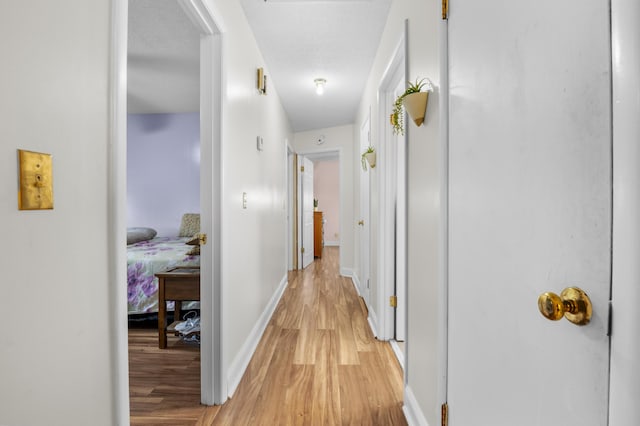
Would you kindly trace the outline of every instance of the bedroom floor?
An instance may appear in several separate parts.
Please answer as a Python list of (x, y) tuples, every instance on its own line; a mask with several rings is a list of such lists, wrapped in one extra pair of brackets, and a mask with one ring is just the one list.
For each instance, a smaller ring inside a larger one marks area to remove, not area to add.
[(402, 372), (388, 343), (375, 340), (368, 326), (366, 311), (350, 280), (338, 274), (338, 247), (325, 247), (323, 256), (304, 270), (290, 273), (288, 286), (233, 397), (222, 406), (208, 407), (199, 405), (199, 349), (171, 337), (167, 350), (157, 349), (157, 330), (132, 329), (129, 334), (131, 417), (131, 425), (249, 425), (329, 424), (402, 425), (407, 424), (402, 412)]
[(129, 343), (130, 417), (131, 425), (194, 425), (205, 414), (207, 407), (200, 405), (200, 352), (198, 346), (183, 343), (173, 336), (168, 336), (168, 349), (158, 349), (158, 335), (157, 326), (153, 328), (134, 328), (129, 330)]

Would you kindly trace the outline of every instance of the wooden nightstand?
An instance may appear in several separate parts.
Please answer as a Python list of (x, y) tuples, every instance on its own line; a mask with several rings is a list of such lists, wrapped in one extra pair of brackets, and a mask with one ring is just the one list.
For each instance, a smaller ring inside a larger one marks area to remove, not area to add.
[[(176, 267), (166, 271), (155, 274), (159, 281), (158, 300), (159, 304), (158, 317), (159, 348), (166, 348), (167, 342), (167, 329), (173, 329), (175, 323), (181, 320), (181, 301), (200, 301), (200, 269), (197, 267)], [(174, 323), (167, 327), (166, 320), (166, 302), (175, 301), (175, 307)]]

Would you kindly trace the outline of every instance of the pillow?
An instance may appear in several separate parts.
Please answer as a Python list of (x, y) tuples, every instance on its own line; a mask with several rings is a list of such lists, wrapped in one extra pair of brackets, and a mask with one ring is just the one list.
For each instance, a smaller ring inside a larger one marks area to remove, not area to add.
[(193, 235), (193, 237), (192, 238), (185, 242), (185, 244), (190, 245), (199, 246), (200, 244), (200, 236), (198, 232), (197, 234)]
[(181, 237), (190, 237), (195, 234), (200, 232), (200, 214), (196, 213), (185, 213), (182, 217), (181, 223), (178, 236)]
[(195, 245), (188, 253), (187, 251), (187, 255), (200, 255), (200, 247), (199, 245)]
[(127, 245), (149, 240), (153, 238), (157, 235), (157, 231), (151, 228), (139, 227), (135, 227), (131, 228), (127, 228)]

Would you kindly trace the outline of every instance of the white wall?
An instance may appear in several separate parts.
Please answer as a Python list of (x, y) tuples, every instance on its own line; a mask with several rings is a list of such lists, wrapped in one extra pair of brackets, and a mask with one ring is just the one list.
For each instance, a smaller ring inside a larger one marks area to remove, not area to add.
[[(292, 139), (290, 127), (274, 86), (270, 83), (267, 96), (258, 94), (255, 85), (257, 67), (264, 67), (268, 76), (269, 71), (260, 53), (239, 2), (212, 0), (213, 8), (222, 18), (226, 31), (223, 37), (224, 85), (222, 159), (223, 172), (222, 219), (222, 311), (223, 320), (222, 363), (223, 375), (237, 377), (242, 367), (248, 340), (279, 284), (286, 279), (286, 249), (285, 244), (286, 210), (286, 139)], [(256, 136), (263, 136), (264, 151), (256, 150)], [(247, 192), (247, 209), (242, 208), (242, 194)], [(232, 377), (229, 384), (233, 386)]]
[[(0, 199), (0, 225), (3, 315), (6, 327), (0, 350), (0, 425), (113, 425), (111, 383), (107, 204), (107, 154), (109, 130), (108, 76), (109, 68), (110, 1), (59, 0), (55, 2), (35, 0), (28, 2), (0, 2), (0, 55), (2, 62), (0, 69)], [(53, 154), (54, 210), (17, 211), (17, 154), (19, 148)]]
[[(430, 95), (427, 114), (424, 125), (417, 127), (408, 120), (408, 263), (408, 283), (407, 386), (417, 402), (419, 410), (430, 424), (440, 424), (440, 402), (438, 398), (438, 292), (440, 269), (439, 231), (442, 224), (440, 197), (440, 167), (438, 89), (439, 84), (438, 27), (441, 13), (440, 2), (417, 0), (396, 0), (392, 4), (387, 22), (359, 109), (355, 125), (356, 135), (367, 114), (371, 110), (372, 145), (377, 148), (380, 141), (380, 130), (389, 123), (386, 116), (381, 124), (378, 110), (377, 93), (381, 80), (404, 30), (404, 20), (409, 17), (408, 52), (409, 71), (407, 77), (411, 80), (428, 77), (436, 87), (436, 92)], [(379, 169), (371, 181), (371, 211), (372, 247), (376, 248), (378, 220)], [(375, 301), (381, 285), (375, 266), (379, 261), (375, 248), (372, 252), (371, 298)], [(355, 187), (354, 199), (359, 199), (359, 187)], [(358, 147), (359, 137), (354, 137), (354, 147)], [(359, 171), (354, 169), (353, 179), (357, 179)], [(355, 255), (358, 259), (360, 247), (356, 247)]]
[[(340, 154), (340, 185), (341, 189), (340, 198), (341, 211), (340, 216), (340, 274), (348, 276), (352, 274), (354, 266), (354, 235), (355, 227), (354, 210), (356, 197), (354, 197), (354, 170), (360, 165), (360, 158), (354, 158), (354, 126), (348, 125), (295, 133), (293, 145), (295, 152), (302, 154), (308, 154), (338, 150)], [(325, 135), (325, 143), (317, 146), (316, 141), (319, 135)]]
[(314, 198), (318, 200), (318, 210), (323, 213), (324, 226), (323, 229), (325, 246), (338, 246), (340, 235), (340, 180), (339, 161), (336, 159), (332, 160), (318, 160), (314, 161)]
[(200, 213), (200, 129), (199, 112), (194, 113), (128, 114), (127, 119), (127, 227), (150, 227), (158, 232), (157, 236), (178, 236), (181, 219), (184, 213)]

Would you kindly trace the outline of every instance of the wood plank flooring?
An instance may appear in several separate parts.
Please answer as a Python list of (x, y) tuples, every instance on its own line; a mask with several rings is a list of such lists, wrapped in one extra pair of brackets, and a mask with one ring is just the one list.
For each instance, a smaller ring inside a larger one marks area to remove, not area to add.
[(130, 365), (131, 425), (138, 425), (351, 425), (407, 425), (402, 410), (402, 372), (388, 343), (375, 340), (369, 330), (365, 308), (350, 279), (339, 276), (338, 247), (325, 247), (322, 257), (304, 270), (290, 273), (288, 286), (233, 397), (222, 406), (208, 407), (199, 405), (199, 352), (197, 348), (177, 341), (171, 336), (167, 350), (157, 349), (157, 330), (130, 330)]

